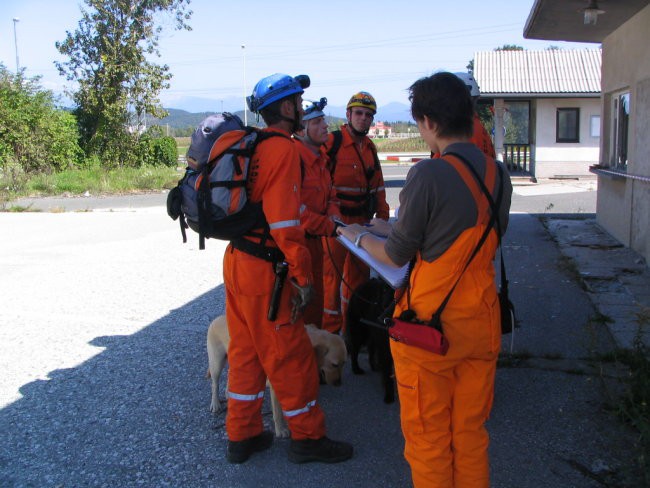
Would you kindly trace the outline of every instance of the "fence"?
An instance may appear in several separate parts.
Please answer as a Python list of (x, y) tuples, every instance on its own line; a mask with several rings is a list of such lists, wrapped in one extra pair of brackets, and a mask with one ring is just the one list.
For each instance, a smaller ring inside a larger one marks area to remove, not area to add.
[(529, 173), (530, 153), (530, 144), (504, 144), (504, 163), (506, 163), (507, 167), (510, 172), (522, 172)]

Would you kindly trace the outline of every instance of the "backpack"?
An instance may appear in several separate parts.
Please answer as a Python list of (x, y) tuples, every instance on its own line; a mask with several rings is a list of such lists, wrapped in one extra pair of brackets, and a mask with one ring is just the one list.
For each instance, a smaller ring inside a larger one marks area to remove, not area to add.
[(225, 112), (220, 114), (211, 115), (202, 121), (194, 132), (187, 153), (188, 166), (183, 177), (168, 194), (167, 203), (168, 215), (174, 220), (179, 219), (183, 242), (187, 242), (185, 230), (188, 227), (199, 234), (199, 249), (204, 249), (206, 237), (232, 241), (242, 237), (254, 229), (267, 226), (260, 202), (249, 202), (246, 187), (250, 160), (258, 143), (269, 137), (282, 134), (266, 133), (252, 127), (244, 126), (240, 118), (235, 115)]

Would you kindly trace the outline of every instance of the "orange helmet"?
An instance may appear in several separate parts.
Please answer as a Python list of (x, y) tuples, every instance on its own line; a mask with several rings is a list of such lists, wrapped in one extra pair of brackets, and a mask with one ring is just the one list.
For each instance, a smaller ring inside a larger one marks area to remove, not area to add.
[(372, 95), (367, 92), (362, 91), (353, 95), (350, 99), (347, 105), (346, 109), (349, 109), (353, 107), (363, 107), (371, 110), (374, 115), (377, 111), (377, 107), (376, 102)]

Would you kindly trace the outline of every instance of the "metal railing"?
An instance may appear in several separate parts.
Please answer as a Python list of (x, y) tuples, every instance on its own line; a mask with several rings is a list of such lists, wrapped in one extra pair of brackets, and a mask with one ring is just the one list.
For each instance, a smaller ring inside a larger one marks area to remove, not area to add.
[(504, 162), (510, 172), (521, 172), (528, 173), (530, 169), (530, 144), (504, 144)]

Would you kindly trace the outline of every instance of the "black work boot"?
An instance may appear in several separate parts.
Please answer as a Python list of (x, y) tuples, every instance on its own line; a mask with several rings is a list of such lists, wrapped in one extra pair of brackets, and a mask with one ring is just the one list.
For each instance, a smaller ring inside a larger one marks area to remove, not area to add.
[(263, 431), (261, 434), (241, 441), (228, 441), (227, 447), (226, 458), (229, 463), (237, 464), (245, 462), (255, 452), (263, 451), (269, 448), (272, 444), (274, 436), (272, 432), (268, 431)]
[(330, 439), (325, 436), (319, 439), (291, 440), (290, 444), (288, 457), (290, 462), (297, 463), (317, 462), (330, 463), (336, 463), (348, 460), (353, 456), (353, 447), (350, 443), (335, 441)]

